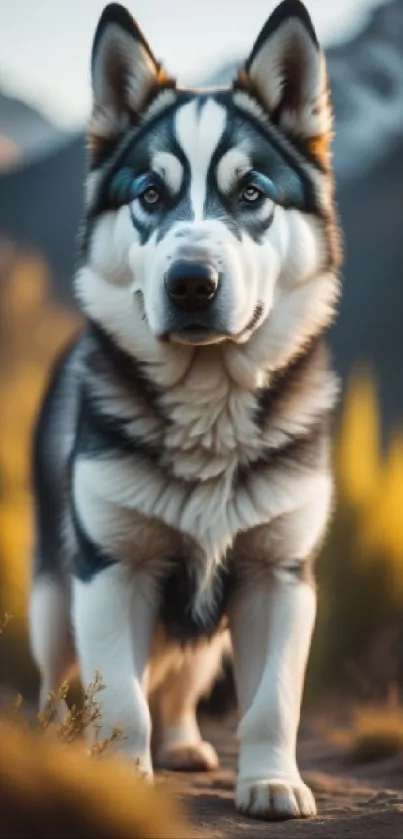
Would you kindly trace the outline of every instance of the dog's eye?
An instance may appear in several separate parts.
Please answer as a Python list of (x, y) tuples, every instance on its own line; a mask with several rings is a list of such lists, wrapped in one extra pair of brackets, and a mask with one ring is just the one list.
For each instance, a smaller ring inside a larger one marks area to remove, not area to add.
[(277, 198), (278, 192), (277, 188), (271, 179), (265, 175), (256, 171), (254, 171), (249, 173), (247, 180), (243, 183), (240, 194), (240, 199), (243, 204), (259, 204), (263, 199), (268, 198), (273, 201)]
[(151, 211), (169, 203), (169, 197), (166, 188), (155, 173), (148, 173), (138, 177), (135, 182), (136, 188), (136, 192), (135, 197), (139, 199), (146, 210)]
[(130, 168), (126, 167), (122, 167), (112, 178), (109, 189), (109, 195), (112, 202), (115, 207), (119, 207), (138, 199), (148, 208), (152, 208), (157, 206), (161, 203), (163, 196), (163, 188), (159, 184), (155, 182), (155, 176), (148, 174), (143, 174), (136, 177)]
[(160, 202), (161, 198), (161, 194), (159, 189), (154, 185), (149, 185), (144, 191), (140, 196), (140, 197), (145, 204), (154, 206)]
[(256, 186), (250, 185), (243, 189), (241, 196), (242, 200), (248, 203), (254, 203), (258, 201), (263, 197), (263, 194)]

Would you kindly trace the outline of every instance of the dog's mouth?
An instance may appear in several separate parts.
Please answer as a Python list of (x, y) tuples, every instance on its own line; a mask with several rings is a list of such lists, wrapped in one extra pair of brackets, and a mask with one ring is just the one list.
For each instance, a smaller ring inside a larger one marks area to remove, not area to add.
[(209, 345), (224, 342), (222, 341), (228, 340), (228, 335), (217, 332), (202, 324), (196, 323), (185, 326), (179, 330), (173, 331), (165, 336), (164, 337), (165, 339), (175, 343), (198, 346)]

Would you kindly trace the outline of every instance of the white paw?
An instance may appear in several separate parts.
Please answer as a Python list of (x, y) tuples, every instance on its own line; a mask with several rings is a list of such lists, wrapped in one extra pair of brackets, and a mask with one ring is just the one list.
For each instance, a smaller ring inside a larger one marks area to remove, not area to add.
[(240, 812), (251, 817), (267, 820), (282, 820), (294, 818), (304, 818), (316, 815), (316, 804), (311, 790), (301, 781), (297, 783), (289, 783), (283, 780), (261, 781), (243, 781), (239, 780), (237, 785), (236, 794), (236, 809)]
[(172, 743), (161, 747), (158, 752), (156, 758), (156, 763), (158, 767), (176, 771), (192, 771), (196, 772), (209, 771), (216, 769), (219, 763), (217, 754), (211, 743), (204, 741), (192, 743)]

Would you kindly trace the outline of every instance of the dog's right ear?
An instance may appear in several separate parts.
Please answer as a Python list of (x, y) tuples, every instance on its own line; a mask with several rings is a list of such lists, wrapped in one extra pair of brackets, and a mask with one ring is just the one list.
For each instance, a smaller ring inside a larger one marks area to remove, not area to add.
[(117, 3), (112, 3), (105, 7), (98, 24), (93, 42), (91, 66), (92, 76), (93, 102), (92, 115), (87, 130), (89, 146), (96, 158), (103, 145), (110, 146), (131, 124), (135, 124), (145, 106), (150, 100), (160, 85), (167, 85), (170, 80), (153, 54), (139, 27), (126, 9)]
[(256, 96), (273, 121), (292, 138), (303, 144), (324, 165), (328, 164), (332, 117), (324, 53), (320, 47), (309, 13), (301, 0), (283, 0), (269, 18), (259, 35), (247, 60), (238, 77), (237, 86), (246, 89)]

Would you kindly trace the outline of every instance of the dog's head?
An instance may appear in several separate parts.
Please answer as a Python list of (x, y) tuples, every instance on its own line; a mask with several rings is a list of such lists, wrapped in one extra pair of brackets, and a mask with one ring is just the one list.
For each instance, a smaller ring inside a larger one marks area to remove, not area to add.
[(95, 35), (92, 58), (93, 112), (88, 128), (91, 168), (87, 185), (87, 211), (83, 234), (84, 269), (78, 273), (77, 290), (85, 311), (128, 347), (145, 340), (204, 345), (226, 341), (244, 343), (267, 320), (283, 294), (337, 265), (337, 257), (333, 227), (332, 189), (329, 159), (331, 117), (325, 63), (308, 13), (300, 0), (284, 0), (267, 22), (231, 88), (195, 91), (179, 88), (163, 70), (129, 13), (116, 3), (105, 8)]

